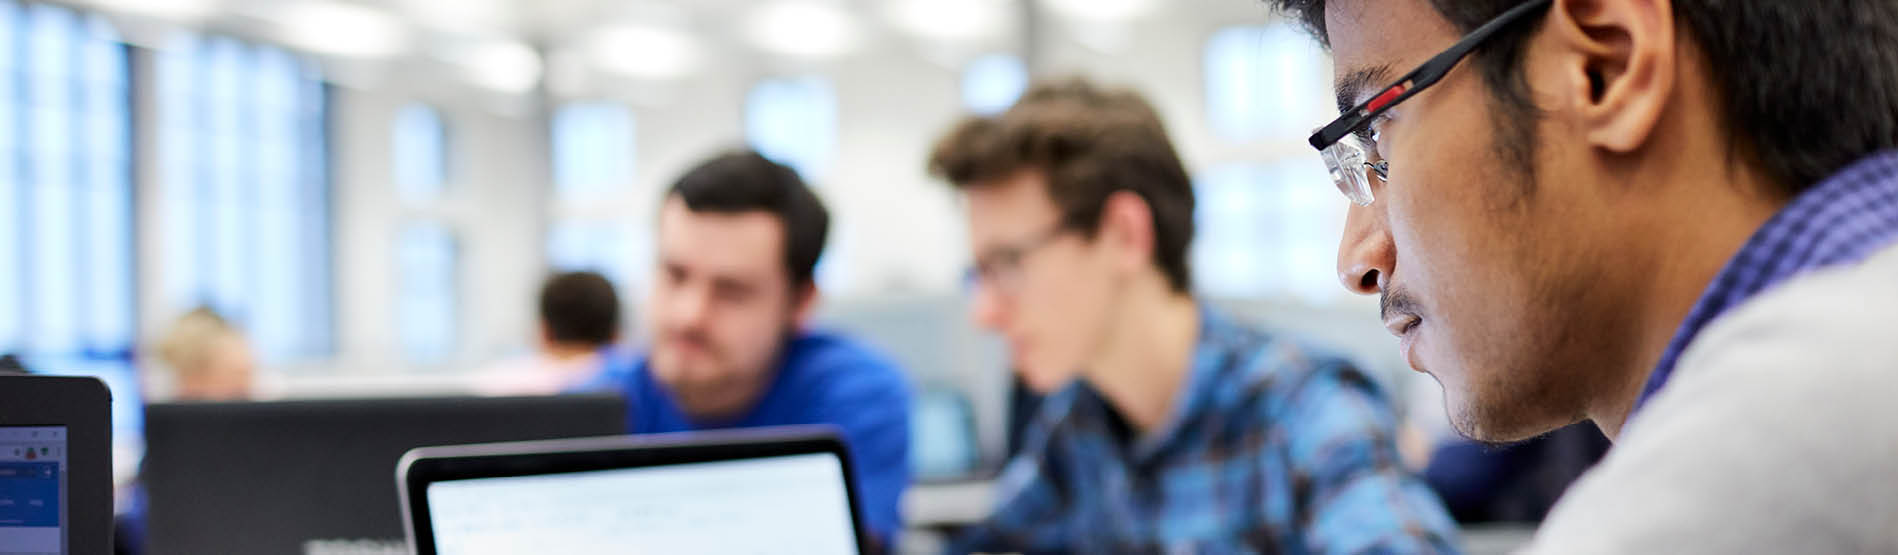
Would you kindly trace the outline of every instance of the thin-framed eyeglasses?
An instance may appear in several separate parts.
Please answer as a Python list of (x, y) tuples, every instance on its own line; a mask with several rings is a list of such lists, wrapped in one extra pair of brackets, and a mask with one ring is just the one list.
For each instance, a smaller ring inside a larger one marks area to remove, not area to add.
[(992, 248), (978, 255), (965, 277), (965, 282), (971, 290), (981, 287), (986, 287), (998, 293), (1009, 296), (1019, 293), (1023, 279), (1023, 264), (1030, 255), (1052, 244), (1058, 239), (1073, 230), (1067, 225), (1057, 225), (1049, 229), (1021, 241)]

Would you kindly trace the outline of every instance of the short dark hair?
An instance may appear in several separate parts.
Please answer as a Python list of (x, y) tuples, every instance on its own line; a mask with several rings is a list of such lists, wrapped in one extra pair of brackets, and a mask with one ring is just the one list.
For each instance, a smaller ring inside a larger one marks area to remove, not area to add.
[(1154, 107), (1133, 90), (1104, 88), (1077, 77), (1032, 85), (1012, 108), (996, 116), (972, 116), (959, 123), (937, 143), (928, 163), (930, 173), (960, 188), (971, 187), (1024, 170), (1043, 171), (1050, 196), (1061, 212), (1062, 225), (1090, 236), (1097, 230), (1108, 196), (1119, 191), (1133, 192), (1148, 204), (1155, 235), (1153, 259), (1175, 292), (1188, 292), (1192, 280), (1187, 255), (1194, 232), (1194, 195), (1191, 180)]
[(673, 184), (667, 195), (679, 197), (691, 212), (713, 213), (768, 212), (778, 217), (785, 231), (784, 266), (795, 288), (812, 284), (816, 265), (823, 252), (829, 228), (829, 214), (822, 202), (793, 169), (770, 160), (754, 151), (742, 150), (719, 155), (690, 170)]
[(613, 342), (619, 330), (620, 318), (620, 306), (618, 297), (610, 281), (598, 273), (582, 271), (562, 273), (551, 276), (542, 287), (539, 298), (539, 312), (550, 340), (565, 343), (581, 343), (590, 345), (603, 346)]
[[(1898, 3), (1883, 1), (1796, 2), (1792, 1), (1673, 0), (1673, 15), (1706, 57), (1717, 91), (1732, 153), (1759, 161), (1787, 193), (1797, 194), (1866, 155), (1898, 146)], [(1494, 37), (1473, 53), (1493, 97), (1515, 117), (1535, 114), (1519, 69), (1527, 40), (1536, 27), (1521, 24)], [(1439, 14), (1465, 34), (1525, 0), (1429, 0)], [(1304, 23), (1324, 44), (1330, 44), (1325, 22), (1326, 0), (1265, 0), (1269, 4)]]

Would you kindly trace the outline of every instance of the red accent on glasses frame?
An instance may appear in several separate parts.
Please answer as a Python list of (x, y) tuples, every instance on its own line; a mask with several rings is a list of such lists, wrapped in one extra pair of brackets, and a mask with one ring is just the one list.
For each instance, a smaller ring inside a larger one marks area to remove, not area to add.
[(1410, 82), (1405, 82), (1393, 86), (1383, 92), (1366, 104), (1364, 111), (1366, 113), (1374, 112), (1393, 102), (1409, 88)]

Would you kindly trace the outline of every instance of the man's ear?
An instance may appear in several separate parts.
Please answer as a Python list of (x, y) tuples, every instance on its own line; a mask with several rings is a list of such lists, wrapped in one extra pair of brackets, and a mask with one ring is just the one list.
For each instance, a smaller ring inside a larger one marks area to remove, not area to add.
[(1676, 71), (1681, 67), (1670, 0), (1555, 0), (1544, 26), (1544, 36), (1551, 40), (1559, 72), (1550, 87), (1535, 87), (1539, 92), (1552, 93), (1559, 100), (1558, 109), (1573, 110), (1590, 146), (1618, 153), (1632, 152), (1647, 142), (1666, 109), (1676, 86)]
[(1151, 265), (1156, 241), (1151, 207), (1143, 198), (1134, 192), (1122, 190), (1110, 194), (1103, 204), (1098, 240), (1113, 248), (1115, 255), (1114, 264), (1125, 269), (1138, 269)]
[(795, 329), (802, 330), (807, 329), (813, 317), (821, 295), (814, 281), (794, 287), (792, 303), (792, 324)]

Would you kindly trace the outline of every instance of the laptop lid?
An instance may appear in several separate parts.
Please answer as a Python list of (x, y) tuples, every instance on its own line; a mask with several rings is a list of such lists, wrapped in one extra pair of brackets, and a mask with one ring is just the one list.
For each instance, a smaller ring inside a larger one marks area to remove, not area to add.
[(95, 378), (15, 375), (0, 375), (0, 552), (41, 553), (108, 553), (111, 549), (113, 506), (111, 476), (111, 397), (105, 385)]
[(418, 449), (404, 457), (398, 475), (414, 553), (452, 555), (499, 553), (773, 553), (862, 554), (865, 538), (850, 475), (847, 450), (831, 427), (788, 427), (721, 432), (480, 445)]
[(625, 403), (615, 395), (499, 398), (416, 398), (160, 404), (147, 408), (147, 448), (141, 476), (149, 500), (148, 554), (400, 552), (405, 547), (396, 491), (389, 487), (389, 475), (405, 451), (427, 445), (599, 436), (624, 433)]

